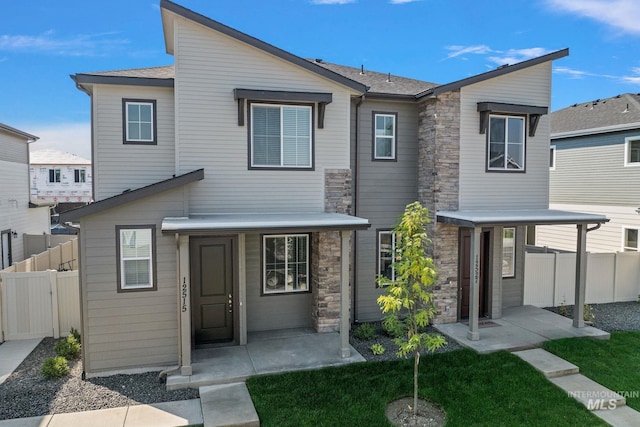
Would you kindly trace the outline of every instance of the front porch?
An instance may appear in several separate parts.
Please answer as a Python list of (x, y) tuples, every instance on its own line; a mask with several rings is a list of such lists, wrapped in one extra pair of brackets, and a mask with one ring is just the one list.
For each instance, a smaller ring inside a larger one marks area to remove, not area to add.
[(335, 350), (341, 346), (340, 334), (336, 332), (330, 333), (316, 333), (311, 329), (294, 329), (247, 333), (247, 345), (218, 347), (193, 351), (192, 357), (192, 375), (188, 376), (173, 374), (167, 377), (167, 389), (195, 388), (208, 385), (242, 382), (250, 376), (290, 371), (314, 369), (366, 361), (354, 348), (350, 346), (351, 356), (344, 358)]
[(483, 354), (502, 350), (514, 351), (540, 347), (544, 341), (564, 338), (581, 337), (589, 337), (601, 339), (610, 339), (610, 334), (590, 326), (575, 328), (572, 320), (544, 309), (527, 305), (525, 306), (504, 308), (501, 318), (478, 322), (481, 330), (481, 340), (473, 340), (468, 338), (469, 325), (461, 323), (438, 324), (434, 326), (442, 333), (447, 335), (462, 345)]

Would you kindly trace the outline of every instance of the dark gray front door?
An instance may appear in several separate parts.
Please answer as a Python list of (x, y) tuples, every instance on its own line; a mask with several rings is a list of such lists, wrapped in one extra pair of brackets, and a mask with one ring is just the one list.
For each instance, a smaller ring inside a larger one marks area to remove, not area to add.
[(190, 243), (193, 332), (196, 346), (232, 341), (234, 337), (233, 319), (234, 283), (234, 237), (216, 237), (214, 238), (192, 238)]

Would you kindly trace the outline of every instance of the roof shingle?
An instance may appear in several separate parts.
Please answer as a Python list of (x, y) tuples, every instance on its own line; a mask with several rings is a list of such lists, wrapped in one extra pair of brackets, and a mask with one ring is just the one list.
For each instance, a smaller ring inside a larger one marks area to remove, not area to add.
[(640, 123), (640, 94), (633, 94), (627, 93), (610, 98), (578, 103), (563, 109), (554, 112), (550, 115), (551, 123), (551, 133), (554, 134), (600, 128), (609, 126), (622, 125), (634, 123)]

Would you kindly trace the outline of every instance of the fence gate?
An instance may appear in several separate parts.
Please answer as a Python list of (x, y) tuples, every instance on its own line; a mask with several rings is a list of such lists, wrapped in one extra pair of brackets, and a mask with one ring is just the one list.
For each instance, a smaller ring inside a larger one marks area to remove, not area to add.
[[(18, 273), (2, 273), (2, 322), (4, 330), (5, 340), (13, 340), (45, 337), (50, 336), (59, 337), (58, 322), (53, 320), (58, 318), (58, 310), (56, 284), (56, 271), (46, 271), (44, 272)], [(51, 303), (56, 300), (56, 304)]]

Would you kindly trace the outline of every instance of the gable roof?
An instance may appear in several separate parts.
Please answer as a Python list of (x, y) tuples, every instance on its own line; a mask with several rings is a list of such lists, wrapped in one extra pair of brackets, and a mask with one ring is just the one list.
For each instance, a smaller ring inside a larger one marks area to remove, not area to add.
[(629, 129), (640, 128), (640, 93), (633, 94), (625, 93), (614, 97), (573, 104), (573, 105), (554, 112), (550, 116), (552, 137), (567, 137)]
[(172, 2), (168, 0), (161, 0), (160, 5), (165, 35), (165, 41), (168, 53), (172, 53), (173, 49), (173, 37), (167, 33), (172, 32), (172, 25), (169, 25), (169, 18), (164, 11), (168, 11), (230, 37), (312, 72), (347, 87), (362, 93), (367, 90), (366, 86), (356, 81), (347, 78), (343, 76), (274, 46), (247, 34), (239, 31), (198, 13)]
[(90, 165), (91, 161), (83, 158), (74, 154), (53, 149), (45, 149), (41, 150), (33, 151), (30, 154), (30, 164), (65, 165)]
[(122, 193), (81, 207), (64, 212), (60, 214), (60, 222), (63, 223), (71, 221), (107, 210), (134, 201), (147, 197), (197, 181), (204, 179), (204, 169), (200, 169), (177, 176), (143, 187), (133, 190), (126, 190)]
[(118, 70), (105, 71), (84, 73), (80, 73), (70, 76), (80, 90), (87, 92), (91, 84), (103, 84), (126, 85), (145, 86), (168, 87), (174, 87), (174, 65)]
[(30, 134), (9, 126), (2, 123), (0, 123), (0, 130), (25, 139), (28, 142), (33, 142), (39, 139), (39, 137)]

